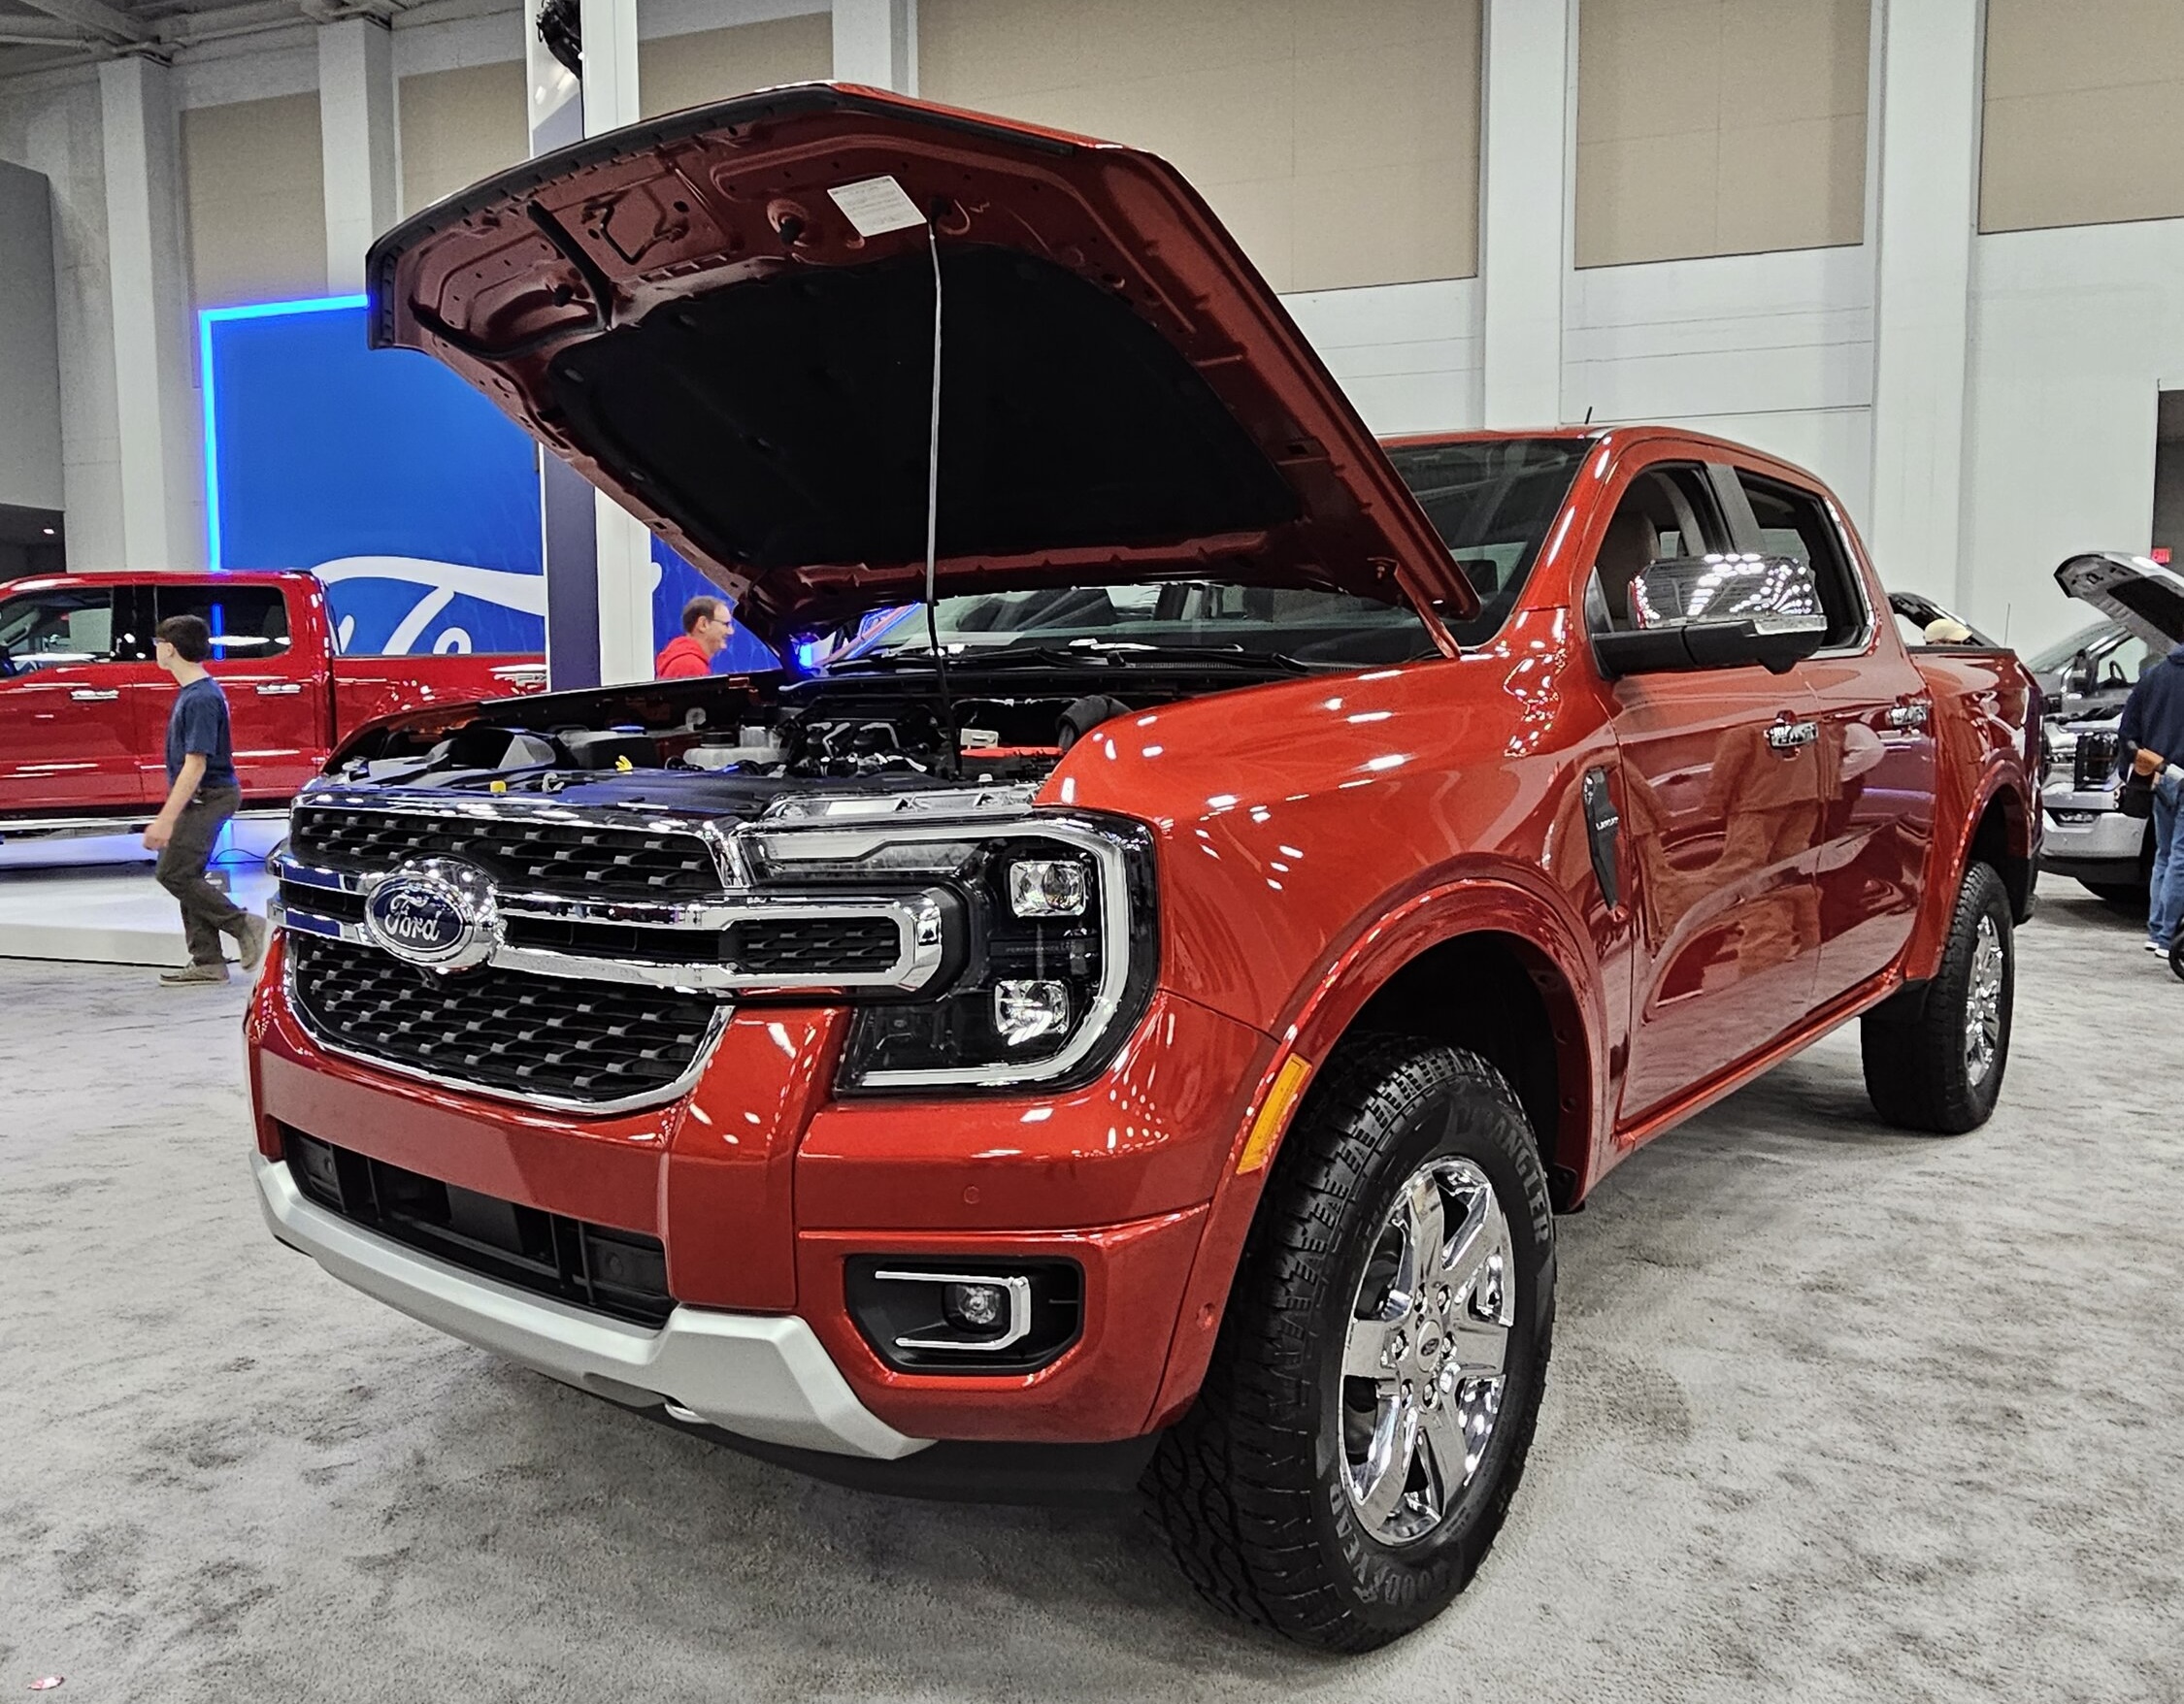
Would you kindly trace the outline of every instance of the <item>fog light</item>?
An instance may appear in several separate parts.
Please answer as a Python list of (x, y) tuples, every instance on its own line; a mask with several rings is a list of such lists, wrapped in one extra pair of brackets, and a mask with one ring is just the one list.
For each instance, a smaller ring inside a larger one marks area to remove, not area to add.
[(1049, 1257), (1011, 1261), (908, 1262), (892, 1257), (855, 1256), (845, 1263), (844, 1298), (867, 1342), (886, 1365), (904, 1371), (974, 1374), (1029, 1371), (1051, 1362), (1077, 1338), (1083, 1311), (1083, 1273), (1074, 1262)]
[(1019, 918), (1082, 916), (1086, 908), (1088, 888), (1086, 867), (1072, 860), (1042, 859), (1018, 861), (1009, 867), (1009, 889), (1011, 911)]
[(983, 1333), (999, 1330), (1008, 1324), (1008, 1297), (1000, 1283), (957, 1283), (947, 1284), (943, 1293), (943, 1314), (952, 1327), (965, 1332)]
[(1021, 1047), (1041, 1037), (1064, 1033), (1070, 1021), (1068, 986), (1060, 980), (999, 980), (994, 990), (994, 1021), (1001, 1037), (1010, 1048)]

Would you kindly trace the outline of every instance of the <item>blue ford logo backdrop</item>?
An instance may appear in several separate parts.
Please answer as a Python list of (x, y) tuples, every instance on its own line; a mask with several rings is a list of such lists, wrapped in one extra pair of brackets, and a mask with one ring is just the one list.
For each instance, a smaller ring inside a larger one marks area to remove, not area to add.
[[(210, 559), (214, 568), (314, 570), (326, 584), (339, 643), (347, 653), (538, 652), (544, 648), (545, 585), (535, 445), (483, 397), (431, 358), (407, 350), (372, 351), (365, 343), (366, 298), (356, 296), (202, 311), (199, 316)], [(653, 541), (655, 649), (678, 632), (681, 606), (711, 583), (657, 540)], [(739, 628), (715, 669), (772, 667), (772, 653)]]

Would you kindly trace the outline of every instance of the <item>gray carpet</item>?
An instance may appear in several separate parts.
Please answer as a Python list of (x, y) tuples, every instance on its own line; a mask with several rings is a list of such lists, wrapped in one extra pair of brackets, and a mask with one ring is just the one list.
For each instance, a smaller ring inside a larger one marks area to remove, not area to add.
[(1348, 1664), (1307, 1657), (1204, 1613), (1133, 1521), (902, 1503), (812, 1485), (647, 1424), (460, 1346), (353, 1294), (265, 1237), (247, 1179), (234, 991), (160, 991), (140, 971), (0, 963), (0, 1692), (59, 1672), (65, 1700), (1043, 1699), (2099, 1699), (2184, 1697), (2184, 989), (2091, 899), (2061, 882), (2024, 935), (2016, 1051), (2002, 1114), (1970, 1138), (1921, 1141), (1877, 1129), (1862, 1098), (1854, 1032), (1839, 1035), (1629, 1162), (1563, 1233), (1559, 1349), (1527, 1481), (1480, 1580), (1432, 1630)]

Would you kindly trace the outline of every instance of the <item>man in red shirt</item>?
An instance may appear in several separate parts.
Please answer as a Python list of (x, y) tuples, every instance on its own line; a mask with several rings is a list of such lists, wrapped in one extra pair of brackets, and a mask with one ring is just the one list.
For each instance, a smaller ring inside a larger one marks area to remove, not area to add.
[(682, 613), (683, 633), (661, 649), (655, 660), (655, 676), (664, 679), (709, 675), (712, 659), (723, 649), (733, 629), (729, 606), (723, 599), (702, 595), (689, 601)]

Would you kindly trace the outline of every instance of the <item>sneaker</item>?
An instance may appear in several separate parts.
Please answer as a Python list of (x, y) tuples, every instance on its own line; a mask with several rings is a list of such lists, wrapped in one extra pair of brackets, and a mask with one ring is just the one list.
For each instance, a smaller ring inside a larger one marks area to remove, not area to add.
[(158, 979), (164, 986), (178, 986), (197, 984), (224, 984), (230, 979), (224, 961), (208, 964), (193, 964), (181, 968), (162, 971)]
[(2170, 949), (2166, 945), (2149, 939), (2144, 944), (2144, 950), (2151, 953), (2167, 957)]
[(247, 912), (236, 929), (242, 966), (246, 971), (254, 973), (262, 964), (270, 932), (267, 923), (255, 914)]

